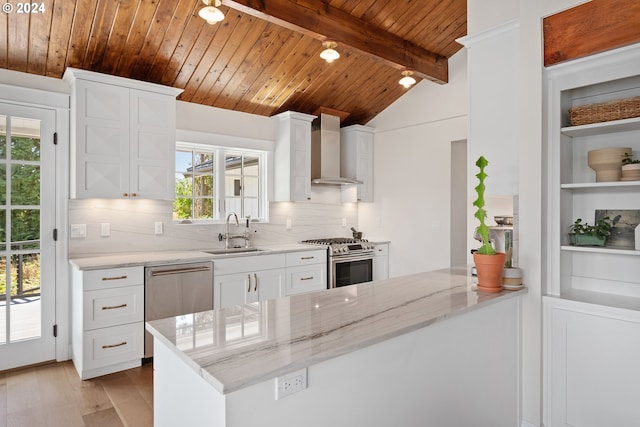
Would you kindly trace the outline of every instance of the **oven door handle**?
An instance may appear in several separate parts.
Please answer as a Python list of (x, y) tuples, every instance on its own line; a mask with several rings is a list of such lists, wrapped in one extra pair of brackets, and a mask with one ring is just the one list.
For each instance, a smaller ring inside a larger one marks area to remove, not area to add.
[(371, 253), (361, 254), (348, 255), (332, 256), (330, 260), (334, 263), (342, 262), (357, 261), (373, 259), (375, 254)]

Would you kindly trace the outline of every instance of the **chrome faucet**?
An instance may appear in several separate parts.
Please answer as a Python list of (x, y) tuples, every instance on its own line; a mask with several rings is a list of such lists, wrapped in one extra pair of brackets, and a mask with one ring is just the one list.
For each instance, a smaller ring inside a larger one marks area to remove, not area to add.
[(233, 216), (235, 220), (236, 227), (239, 227), (239, 222), (237, 214), (234, 212), (232, 212), (227, 215), (226, 222), (225, 246), (225, 249), (229, 249), (229, 242), (232, 237), (231, 237), (229, 229), (229, 222), (231, 217)]

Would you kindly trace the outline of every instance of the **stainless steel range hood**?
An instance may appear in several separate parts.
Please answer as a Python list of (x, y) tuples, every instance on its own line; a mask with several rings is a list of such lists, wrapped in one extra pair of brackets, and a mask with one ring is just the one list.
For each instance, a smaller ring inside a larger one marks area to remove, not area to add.
[(313, 120), (312, 124), (311, 143), (311, 172), (312, 184), (337, 185), (362, 184), (362, 181), (349, 178), (341, 177), (340, 170), (341, 151), (340, 146), (340, 118), (329, 114), (321, 113), (319, 117)]

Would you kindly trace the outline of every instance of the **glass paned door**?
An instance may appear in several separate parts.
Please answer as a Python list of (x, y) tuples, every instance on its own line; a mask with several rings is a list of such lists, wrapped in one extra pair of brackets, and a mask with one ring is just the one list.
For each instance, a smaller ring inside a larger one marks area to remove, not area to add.
[(52, 140), (55, 118), (54, 111), (4, 104), (0, 104), (0, 370), (41, 362), (55, 358), (55, 341), (53, 335), (53, 326), (55, 319), (55, 248), (52, 235), (55, 224), (55, 150)]

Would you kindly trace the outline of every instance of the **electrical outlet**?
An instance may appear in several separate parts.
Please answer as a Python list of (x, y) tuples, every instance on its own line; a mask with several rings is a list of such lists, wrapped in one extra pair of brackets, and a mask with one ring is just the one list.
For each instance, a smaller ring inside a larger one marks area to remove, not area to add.
[(276, 401), (291, 394), (298, 392), (307, 388), (307, 368), (305, 368), (276, 378)]
[(347, 225), (347, 220), (346, 218), (342, 218), (342, 227), (346, 227)]
[(88, 235), (87, 234), (86, 224), (71, 224), (71, 237), (74, 238), (84, 238)]
[(110, 223), (101, 223), (101, 236), (104, 237), (109, 237), (110, 235)]
[(163, 233), (163, 222), (155, 222), (154, 225), (154, 229), (155, 235), (162, 235)]
[(286, 229), (288, 230), (292, 229), (292, 220), (289, 218), (287, 218), (286, 221)]

